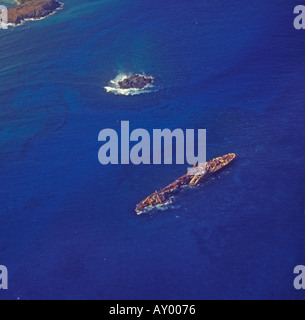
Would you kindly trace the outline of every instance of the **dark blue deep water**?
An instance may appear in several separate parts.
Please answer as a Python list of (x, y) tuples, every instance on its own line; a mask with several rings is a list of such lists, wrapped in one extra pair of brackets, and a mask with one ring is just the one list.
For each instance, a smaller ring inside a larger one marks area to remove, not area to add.
[[(0, 292), (1, 299), (303, 299), (305, 294), (293, 288), (293, 270), (296, 265), (305, 264), (305, 168), (304, 164), (305, 74), (305, 31), (293, 28), (293, 7), (300, 2), (281, 0), (229, 0), (64, 0), (65, 8), (47, 19), (0, 31), (0, 265), (6, 265), (9, 271), (9, 290)], [(121, 120), (129, 120), (132, 128), (207, 129), (207, 159), (234, 151), (238, 157), (235, 163), (203, 186), (181, 194), (168, 210), (137, 216), (134, 211), (136, 204), (150, 193), (166, 185), (185, 172), (187, 166), (132, 166), (102, 166), (98, 161), (98, 132), (105, 128), (119, 129)], [(106, 93), (103, 87), (119, 73), (142, 73), (157, 76), (158, 92), (128, 97)]]

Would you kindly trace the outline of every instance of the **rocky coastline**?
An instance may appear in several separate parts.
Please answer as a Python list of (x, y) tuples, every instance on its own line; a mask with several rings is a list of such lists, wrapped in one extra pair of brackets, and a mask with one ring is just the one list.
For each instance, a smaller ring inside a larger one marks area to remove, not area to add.
[(62, 4), (55, 0), (18, 0), (19, 5), (15, 7), (8, 9), (8, 24), (18, 25), (25, 21), (29, 19), (40, 19), (45, 17), (49, 15), (59, 8)]

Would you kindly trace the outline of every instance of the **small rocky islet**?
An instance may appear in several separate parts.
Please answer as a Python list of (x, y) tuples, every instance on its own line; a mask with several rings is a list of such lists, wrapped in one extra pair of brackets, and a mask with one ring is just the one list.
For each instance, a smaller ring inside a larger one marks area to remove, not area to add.
[(24, 21), (28, 19), (40, 19), (45, 17), (49, 15), (62, 6), (62, 4), (55, 0), (18, 0), (18, 6), (14, 7), (8, 9), (8, 24), (19, 25)]
[(154, 82), (154, 78), (155, 77), (136, 74), (126, 78), (118, 83), (120, 89), (139, 89), (139, 90), (143, 89)]

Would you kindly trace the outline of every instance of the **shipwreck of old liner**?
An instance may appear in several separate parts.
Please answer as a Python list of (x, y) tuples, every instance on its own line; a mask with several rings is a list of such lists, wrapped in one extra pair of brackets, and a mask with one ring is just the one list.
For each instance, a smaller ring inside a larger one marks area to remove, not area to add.
[(188, 186), (192, 187), (197, 185), (205, 179), (225, 167), (233, 161), (236, 157), (235, 153), (231, 153), (226, 155), (219, 157), (204, 163), (196, 164), (194, 166), (189, 172), (175, 181), (171, 184), (164, 188), (152, 194), (145, 199), (137, 205), (136, 210), (137, 214), (141, 214), (143, 210), (148, 207), (153, 207), (157, 205), (162, 205), (166, 203), (174, 193), (184, 186)]

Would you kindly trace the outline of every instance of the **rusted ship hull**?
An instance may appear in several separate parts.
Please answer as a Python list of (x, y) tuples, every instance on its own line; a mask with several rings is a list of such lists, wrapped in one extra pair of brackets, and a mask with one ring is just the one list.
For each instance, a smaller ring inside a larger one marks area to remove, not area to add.
[(192, 187), (197, 185), (205, 179), (225, 167), (234, 160), (236, 156), (234, 153), (230, 153), (221, 157), (216, 158), (207, 162), (196, 165), (186, 174), (175, 181), (171, 184), (164, 188), (152, 194), (137, 205), (136, 210), (137, 214), (141, 213), (144, 208), (148, 207), (152, 207), (157, 205), (161, 205), (166, 203), (172, 195), (179, 191), (182, 187), (188, 185)]

